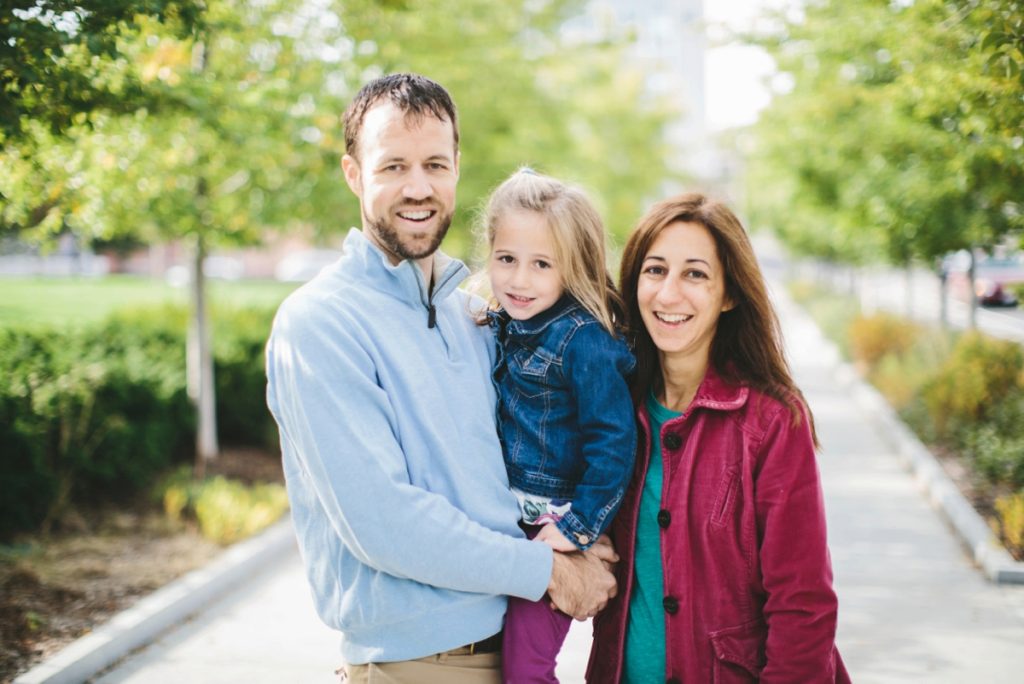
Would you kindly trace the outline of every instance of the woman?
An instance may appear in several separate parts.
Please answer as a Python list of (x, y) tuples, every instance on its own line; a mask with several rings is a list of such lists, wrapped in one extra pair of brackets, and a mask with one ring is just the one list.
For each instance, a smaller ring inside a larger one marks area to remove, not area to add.
[(838, 609), (827, 546), (822, 492), (815, 460), (817, 441), (811, 416), (784, 358), (781, 334), (752, 247), (740, 222), (728, 208), (699, 194), (686, 194), (658, 203), (641, 219), (626, 245), (621, 268), (621, 287), (638, 364), (632, 391), (640, 427), (637, 465), (633, 481), (611, 530), (619, 555), (619, 595), (595, 621), (595, 639), (588, 675), (588, 682), (846, 682), (850, 681), (834, 643)]

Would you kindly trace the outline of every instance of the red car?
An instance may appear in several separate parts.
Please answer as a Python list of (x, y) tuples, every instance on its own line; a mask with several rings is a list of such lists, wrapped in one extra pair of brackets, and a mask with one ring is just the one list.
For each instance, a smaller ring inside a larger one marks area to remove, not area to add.
[[(1000, 306), (1013, 307), (1018, 305), (1018, 299), (1011, 286), (1024, 284), (1024, 252), (1012, 252), (1004, 255), (993, 256), (982, 253), (975, 256), (975, 275), (973, 290), (979, 304), (983, 306)], [(960, 251), (946, 259), (946, 265), (950, 288), (953, 295), (965, 301), (968, 299), (967, 274), (969, 263), (969, 254), (965, 251)]]

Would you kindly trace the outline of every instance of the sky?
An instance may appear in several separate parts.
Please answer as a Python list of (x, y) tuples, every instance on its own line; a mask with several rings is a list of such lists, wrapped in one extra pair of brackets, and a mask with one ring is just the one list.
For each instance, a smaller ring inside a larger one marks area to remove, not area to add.
[(704, 17), (709, 26), (710, 39), (705, 66), (706, 125), (713, 131), (752, 123), (770, 100), (770, 92), (765, 80), (775, 73), (774, 61), (760, 48), (732, 43), (714, 47), (714, 38), (722, 35), (721, 26), (737, 30), (750, 28), (759, 14), (767, 9), (774, 9), (793, 5), (793, 1), (781, 0), (704, 0)]

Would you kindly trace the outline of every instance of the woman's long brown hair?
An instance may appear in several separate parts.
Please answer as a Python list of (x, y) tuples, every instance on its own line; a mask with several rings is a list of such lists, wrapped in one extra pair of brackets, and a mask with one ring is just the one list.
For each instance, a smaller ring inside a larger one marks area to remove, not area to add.
[(638, 283), (644, 259), (660, 233), (672, 223), (682, 222), (704, 225), (714, 240), (726, 279), (726, 295), (736, 305), (720, 316), (711, 346), (709, 361), (720, 375), (730, 383), (750, 386), (780, 401), (789, 408), (796, 425), (806, 411), (816, 447), (818, 443), (811, 413), (793, 379), (785, 357), (780, 324), (769, 299), (766, 285), (748, 236), (739, 220), (727, 206), (700, 193), (686, 193), (658, 202), (638, 221), (625, 246), (620, 269), (620, 291), (624, 300), (629, 337), (634, 346), (638, 364), (632, 387), (633, 400), (639, 404), (652, 388), (659, 388), (662, 381), (658, 352), (641, 318), (637, 296)]

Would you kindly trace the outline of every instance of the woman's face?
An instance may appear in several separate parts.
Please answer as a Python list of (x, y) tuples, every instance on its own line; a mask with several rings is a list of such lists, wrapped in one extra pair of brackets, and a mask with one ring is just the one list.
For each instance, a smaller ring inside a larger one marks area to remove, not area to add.
[(644, 257), (637, 286), (637, 298), (642, 320), (655, 345), (663, 357), (686, 357), (706, 362), (720, 314), (733, 306), (726, 296), (726, 280), (713, 238), (707, 228), (698, 223), (674, 222), (662, 230)]

